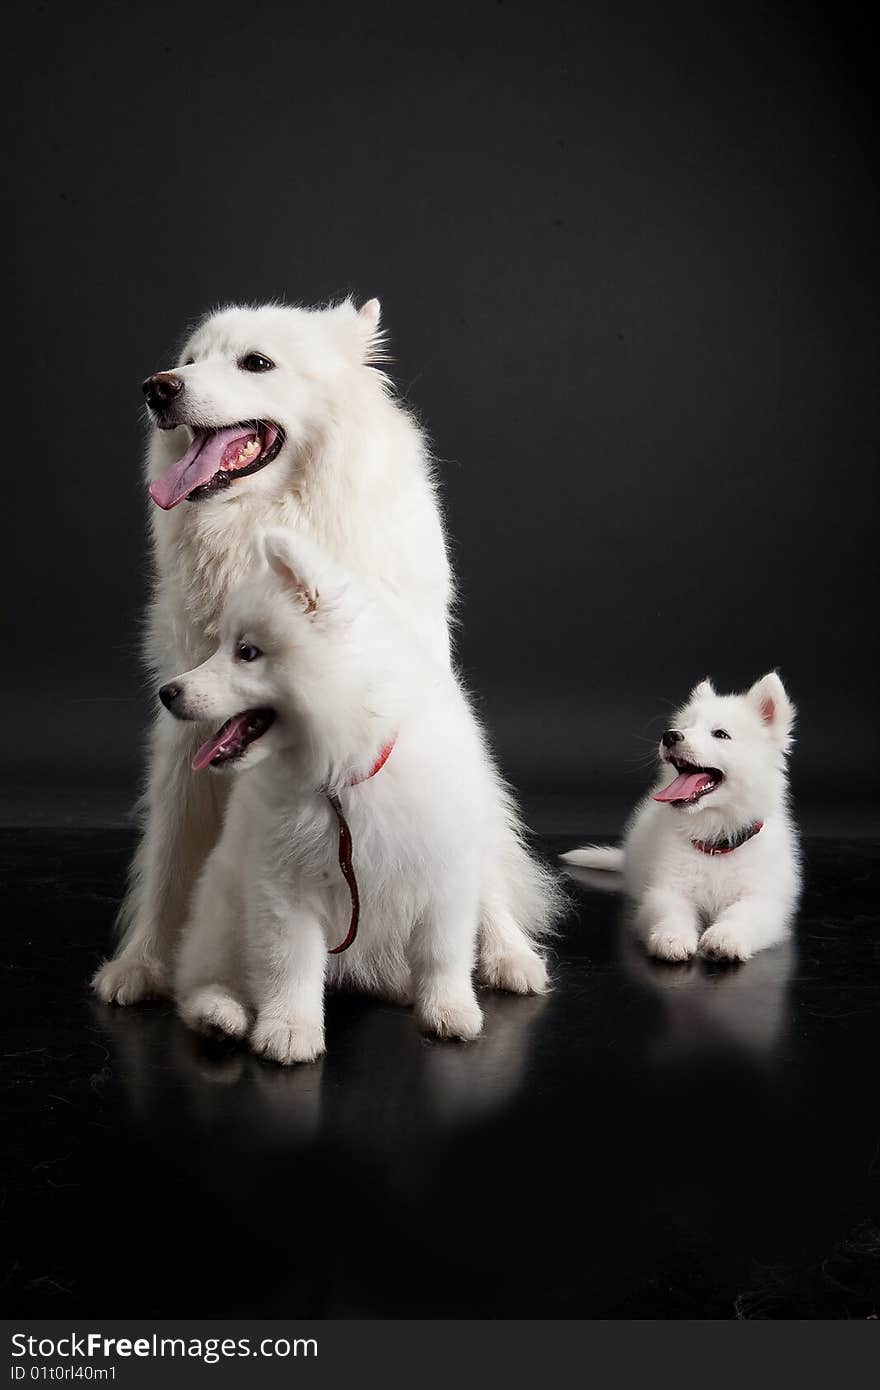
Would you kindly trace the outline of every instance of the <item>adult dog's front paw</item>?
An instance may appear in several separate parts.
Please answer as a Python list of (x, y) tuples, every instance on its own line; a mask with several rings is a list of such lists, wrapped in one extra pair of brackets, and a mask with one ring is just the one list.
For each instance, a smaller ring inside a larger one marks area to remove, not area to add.
[(423, 1030), (432, 1033), (441, 1038), (469, 1041), (478, 1037), (482, 1029), (483, 1015), (473, 993), (457, 997), (432, 997), (419, 1003), (417, 1014), (419, 1023)]
[(122, 1005), (131, 1005), (147, 1000), (167, 998), (170, 993), (170, 985), (168, 971), (164, 964), (154, 957), (128, 956), (124, 955), (106, 962), (97, 970), (91, 981), (91, 987), (100, 999), (107, 1003)]
[(737, 961), (746, 961), (753, 955), (753, 948), (742, 931), (730, 926), (715, 925), (704, 932), (700, 940), (699, 947), (701, 954), (710, 959)]
[(548, 978), (546, 964), (540, 955), (531, 948), (481, 956), (478, 971), (479, 981), (490, 988), (523, 995), (545, 993), (548, 987)]
[(646, 944), (648, 953), (655, 958), (669, 962), (682, 962), (691, 958), (696, 950), (696, 941), (693, 933), (681, 932), (667, 928), (657, 928), (648, 935)]
[(241, 1038), (246, 1034), (249, 1024), (249, 1017), (243, 1004), (223, 985), (213, 984), (196, 988), (183, 995), (178, 1002), (178, 1013), (185, 1024), (193, 1030), (207, 1034), (219, 1033), (235, 1038)]
[(324, 1028), (320, 1025), (305, 1023), (295, 1019), (272, 1016), (258, 1016), (250, 1040), (253, 1051), (259, 1055), (283, 1065), (314, 1061), (325, 1052)]

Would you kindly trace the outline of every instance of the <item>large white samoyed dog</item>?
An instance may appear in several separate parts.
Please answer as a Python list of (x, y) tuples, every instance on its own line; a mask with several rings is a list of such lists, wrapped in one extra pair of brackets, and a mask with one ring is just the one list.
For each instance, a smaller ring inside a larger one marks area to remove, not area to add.
[[(388, 380), (376, 364), (383, 358), (379, 302), (371, 299), (359, 309), (350, 301), (315, 310), (277, 306), (224, 308), (208, 317), (188, 338), (175, 368), (152, 375), (143, 385), (154, 427), (147, 454), (155, 575), (146, 636), (146, 663), (157, 686), (205, 661), (216, 646), (222, 609), (229, 589), (251, 573), (258, 533), (275, 528), (306, 533), (377, 594), (433, 657), (451, 669), (449, 615), (453, 586), (432, 464), (422, 430), (392, 394)], [(127, 1004), (170, 994), (173, 962), (197, 877), (220, 832), (228, 784), (224, 778), (194, 776), (191, 765), (206, 728), (158, 717), (151, 734), (143, 832), (121, 918), (123, 933), (117, 953), (96, 972), (93, 988), (104, 1001)], [(460, 756), (484, 758), (504, 831), (481, 868), (478, 978), (489, 986), (525, 993), (546, 989), (546, 965), (534, 942), (550, 924), (559, 904), (552, 877), (527, 852), (516, 807), (480, 743), (466, 746)]]

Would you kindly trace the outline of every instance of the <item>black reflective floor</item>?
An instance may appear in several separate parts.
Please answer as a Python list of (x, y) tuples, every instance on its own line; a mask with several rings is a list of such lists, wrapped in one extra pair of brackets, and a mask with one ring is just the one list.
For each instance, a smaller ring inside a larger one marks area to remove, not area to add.
[(484, 1037), (470, 1047), (427, 1042), (404, 1010), (353, 998), (330, 1003), (327, 1057), (319, 1065), (286, 1071), (190, 1036), (164, 1005), (121, 1011), (93, 1003), (84, 985), (106, 942), (130, 844), (127, 831), (5, 831), (0, 841), (4, 885), (5, 1141), (9, 1149), (2, 1213), (4, 1311), (34, 1316), (101, 1315), (744, 1317), (864, 1317), (880, 1313), (880, 1129), (878, 1079), (880, 844), (815, 840), (807, 845), (808, 887), (795, 942), (736, 969), (659, 966), (646, 960), (621, 926), (616, 898), (582, 886), (557, 952), (555, 992), (543, 1001), (488, 996)]

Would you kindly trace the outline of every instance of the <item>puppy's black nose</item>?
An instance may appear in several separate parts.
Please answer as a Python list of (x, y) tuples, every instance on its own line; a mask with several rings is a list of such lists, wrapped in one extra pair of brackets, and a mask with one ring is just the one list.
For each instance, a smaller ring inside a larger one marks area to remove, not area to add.
[(680, 731), (674, 730), (668, 730), (663, 733), (661, 740), (663, 746), (667, 749), (684, 740), (684, 735)]
[(181, 693), (181, 688), (172, 682), (164, 685), (160, 688), (158, 693), (160, 701), (167, 709), (171, 710), (174, 702)]
[(184, 383), (181, 378), (169, 372), (159, 372), (149, 377), (143, 382), (142, 387), (150, 408), (155, 411), (160, 411), (184, 390)]

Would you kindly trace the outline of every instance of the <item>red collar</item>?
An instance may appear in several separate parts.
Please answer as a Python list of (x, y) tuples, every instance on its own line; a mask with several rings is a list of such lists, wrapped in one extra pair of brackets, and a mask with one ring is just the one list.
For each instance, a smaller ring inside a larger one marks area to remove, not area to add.
[[(335, 948), (330, 949), (329, 954), (340, 954), (351, 946), (357, 935), (360, 908), (358, 887), (353, 864), (353, 847), (351, 833), (338, 796), (328, 793), (328, 799), (336, 815), (338, 824), (338, 858), (341, 871), (349, 889), (351, 902), (351, 913), (348, 931), (344, 941)], [(380, 751), (370, 770), (362, 776), (351, 775), (346, 784), (350, 787), (359, 785), (376, 775), (384, 766), (393, 751), (396, 741), (396, 735)]]
[(728, 839), (721, 839), (713, 841), (691, 840), (693, 847), (703, 853), (711, 856), (727, 854), (731, 853), (759, 833), (763, 827), (764, 821), (758, 821)]
[(392, 752), (396, 742), (396, 735), (381, 749), (375, 761), (369, 771), (361, 776), (352, 775), (348, 780), (347, 785), (352, 786), (358, 785), (370, 779), (382, 769)]

